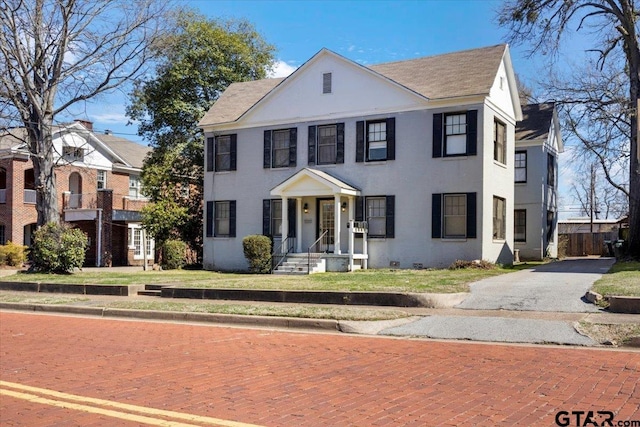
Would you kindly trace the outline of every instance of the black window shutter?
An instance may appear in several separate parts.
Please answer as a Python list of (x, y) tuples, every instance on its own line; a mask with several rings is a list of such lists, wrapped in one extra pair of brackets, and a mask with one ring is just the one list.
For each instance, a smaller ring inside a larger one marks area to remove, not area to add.
[(230, 170), (234, 171), (237, 170), (237, 134), (231, 134), (230, 137)]
[(213, 171), (214, 169), (214, 138), (212, 137), (208, 137), (207, 139), (206, 154), (207, 158), (206, 169), (208, 171)]
[(467, 112), (467, 120), (466, 151), (467, 155), (477, 155), (477, 110), (471, 110)]
[(336, 158), (336, 164), (340, 164), (344, 163), (344, 137), (345, 123), (339, 123), (336, 125), (337, 135)]
[(315, 165), (316, 161), (316, 134), (317, 126), (308, 126), (308, 165)]
[(475, 192), (471, 193), (467, 193), (467, 238), (476, 238), (477, 236), (476, 216), (477, 208), (477, 198)]
[(442, 238), (442, 194), (437, 193), (432, 195), (432, 238)]
[(212, 201), (207, 201), (206, 204), (206, 237), (212, 237), (213, 235), (213, 228), (214, 202)]
[(365, 145), (364, 136), (364, 127), (365, 121), (357, 121), (356, 124), (356, 162), (364, 162)]
[(296, 237), (296, 199), (288, 199), (288, 232), (287, 237)]
[(443, 113), (438, 113), (433, 115), (433, 142), (432, 140), (433, 148), (433, 157), (438, 158), (442, 157), (443, 137)]
[(395, 238), (395, 196), (386, 196), (386, 233), (385, 237), (390, 238)]
[(355, 199), (355, 221), (364, 221), (364, 197), (358, 195)]
[(270, 236), (272, 234), (270, 229), (271, 217), (270, 219), (271, 207), (271, 200), (269, 199), (264, 199), (263, 202), (263, 224), (262, 229), (263, 227), (263, 232), (262, 234), (266, 236)]
[(297, 160), (297, 128), (292, 128), (288, 131), (290, 132), (289, 151), (289, 166), (296, 166)]
[(236, 202), (234, 199), (233, 201), (229, 201), (229, 237), (236, 237)]
[(264, 133), (263, 156), (263, 168), (271, 168), (271, 146), (272, 130), (265, 130)]
[(395, 160), (395, 118), (388, 118), (386, 122), (387, 142), (387, 160)]

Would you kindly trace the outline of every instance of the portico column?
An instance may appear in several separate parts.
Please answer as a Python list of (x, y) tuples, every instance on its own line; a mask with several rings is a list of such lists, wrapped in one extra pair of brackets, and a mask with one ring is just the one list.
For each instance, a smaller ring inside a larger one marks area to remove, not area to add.
[[(282, 199), (281, 213), (282, 217), (281, 224), (281, 236), (283, 243), (286, 238), (287, 238), (289, 225), (288, 227), (288, 198), (283, 196)], [(286, 251), (287, 248), (281, 248)]]
[(340, 194), (335, 194), (334, 196), (335, 200), (334, 205), (334, 254), (341, 254), (340, 243), (341, 221), (341, 207)]
[(302, 198), (297, 198), (296, 201), (296, 252), (301, 254), (302, 250), (302, 225), (303, 221), (302, 202)]

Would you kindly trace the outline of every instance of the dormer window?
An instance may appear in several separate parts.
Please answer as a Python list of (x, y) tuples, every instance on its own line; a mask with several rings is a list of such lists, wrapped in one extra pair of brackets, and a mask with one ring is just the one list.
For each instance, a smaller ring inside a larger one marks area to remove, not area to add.
[(63, 159), (70, 162), (79, 161), (84, 161), (84, 149), (78, 147), (70, 146), (63, 146)]
[(332, 93), (332, 73), (323, 73), (323, 94), (328, 94)]

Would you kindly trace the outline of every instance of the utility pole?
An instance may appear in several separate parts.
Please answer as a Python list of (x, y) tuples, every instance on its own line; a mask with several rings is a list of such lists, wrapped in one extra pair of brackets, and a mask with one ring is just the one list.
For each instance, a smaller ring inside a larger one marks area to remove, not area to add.
[(592, 163), (591, 167), (590, 186), (590, 230), (592, 234), (594, 231), (594, 217), (595, 205), (594, 201), (595, 197), (595, 173), (594, 166)]

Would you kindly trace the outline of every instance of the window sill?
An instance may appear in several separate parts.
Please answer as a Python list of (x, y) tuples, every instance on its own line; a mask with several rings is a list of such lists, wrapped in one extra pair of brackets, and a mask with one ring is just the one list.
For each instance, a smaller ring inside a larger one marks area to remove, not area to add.
[(364, 164), (367, 165), (372, 165), (370, 166), (379, 165), (383, 165), (387, 164), (387, 160), (376, 160), (372, 161), (365, 161)]
[(228, 170), (225, 170), (221, 171), (214, 171), (213, 173), (217, 175), (220, 175), (229, 174), (236, 171)]
[(495, 239), (495, 238), (491, 241), (494, 243), (498, 243), (502, 244), (506, 242), (506, 239)]
[(214, 236), (213, 239), (216, 240), (229, 240), (234, 238), (230, 236), (229, 236)]
[(506, 170), (507, 169), (507, 165), (498, 161), (494, 159), (493, 161), (494, 165), (504, 169)]
[(465, 154), (460, 154), (458, 155), (444, 155), (440, 158), (443, 160), (450, 160), (448, 161), (455, 160), (465, 160), (469, 158), (469, 155)]
[(526, 181), (522, 181), (520, 182), (515, 182), (513, 183), (517, 186), (524, 186), (528, 183)]
[(448, 237), (440, 238), (440, 240), (443, 242), (466, 242), (468, 238), (464, 237), (456, 238)]

